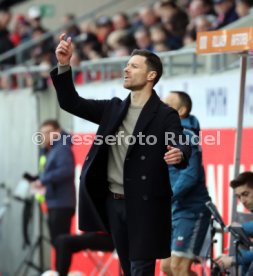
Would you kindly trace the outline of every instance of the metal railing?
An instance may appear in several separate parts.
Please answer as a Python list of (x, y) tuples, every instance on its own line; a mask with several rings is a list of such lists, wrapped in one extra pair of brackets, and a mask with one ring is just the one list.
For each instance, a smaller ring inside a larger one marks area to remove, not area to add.
[[(208, 55), (196, 55), (195, 48), (188, 48), (179, 50), (160, 53), (158, 54), (163, 63), (164, 69), (163, 77), (166, 78), (176, 76), (190, 75), (211, 74), (228, 70), (239, 68), (239, 55), (235, 54), (225, 55), (226, 54)], [(106, 58), (81, 62), (80, 67), (72, 67), (73, 74), (78, 73), (83, 75), (83, 81), (86, 83), (90, 83), (96, 81), (109, 81), (115, 79), (123, 78), (123, 70), (129, 58), (130, 57), (118, 57), (116, 58)], [(16, 88), (24, 88), (26, 83), (25, 79), (28, 75), (32, 80), (34, 75), (49, 73), (51, 68), (47, 65), (42, 65), (38, 66), (17, 66), (4, 71), (1, 75), (7, 79), (10, 85), (8, 89), (10, 89), (12, 80), (15, 78)], [(249, 67), (252, 67), (252, 62), (249, 62)]]
[[(64, 30), (64, 29), (73, 25), (73, 23), (70, 23), (62, 26), (52, 31), (50, 31), (44, 34), (40, 37), (35, 39), (32, 39), (28, 41), (21, 44), (17, 47), (0, 55), (0, 63), (5, 60), (11, 57), (15, 56), (17, 64), (23, 63), (22, 62), (22, 56), (24, 52), (29, 50), (40, 43), (45, 41), (50, 38), (53, 37)], [(74, 22), (76, 24), (78, 24), (83, 21), (97, 18), (97, 16), (107, 11), (110, 11), (110, 9), (127, 1), (127, 0), (113, 0), (109, 2), (102, 5), (90, 12), (80, 16), (75, 19)], [(146, 4), (148, 4), (152, 2), (150, 0), (146, 0)]]

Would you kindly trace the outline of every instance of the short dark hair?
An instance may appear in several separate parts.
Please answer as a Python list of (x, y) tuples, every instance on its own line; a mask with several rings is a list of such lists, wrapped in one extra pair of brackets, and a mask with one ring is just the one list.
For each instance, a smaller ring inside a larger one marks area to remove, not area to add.
[(190, 113), (192, 109), (192, 101), (190, 97), (186, 92), (180, 91), (171, 91), (171, 93), (174, 93), (178, 95), (180, 102), (180, 106), (182, 106), (186, 107), (187, 110), (186, 113), (185, 117), (187, 117)]
[(60, 129), (61, 127), (58, 121), (54, 119), (47, 119), (49, 120), (45, 120), (41, 125), (41, 127), (48, 126), (48, 125), (52, 126), (54, 130)]
[(157, 75), (154, 80), (154, 85), (158, 82), (163, 73), (163, 66), (161, 60), (157, 55), (152, 52), (148, 50), (142, 49), (136, 49), (132, 51), (131, 57), (137, 55), (142, 56), (146, 58), (146, 63), (150, 71), (156, 71), (157, 73)]
[(238, 0), (235, 2), (239, 3), (237, 2), (241, 3), (240, 2), (248, 6), (248, 7), (252, 7), (253, 5), (253, 1), (251, 0)]
[(234, 189), (240, 186), (246, 185), (246, 183), (249, 187), (253, 189), (253, 172), (247, 171), (245, 172), (244, 172), (238, 175), (235, 179), (230, 182), (230, 187)]

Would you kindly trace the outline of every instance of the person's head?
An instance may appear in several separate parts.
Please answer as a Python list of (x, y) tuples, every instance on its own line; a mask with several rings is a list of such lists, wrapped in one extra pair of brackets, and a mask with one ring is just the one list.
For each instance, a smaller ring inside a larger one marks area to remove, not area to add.
[(113, 31), (113, 25), (111, 20), (110, 17), (106, 16), (102, 16), (98, 18), (96, 22), (96, 36), (98, 37), (99, 41), (103, 43), (111, 32)]
[(134, 36), (136, 44), (139, 49), (147, 49), (152, 46), (152, 42), (149, 29), (148, 29), (144, 27), (141, 27), (135, 31)]
[(139, 14), (141, 21), (145, 27), (150, 27), (158, 22), (158, 19), (155, 12), (152, 7), (146, 7), (142, 9), (141, 9), (139, 13)]
[(28, 18), (29, 22), (32, 27), (32, 28), (36, 28), (40, 26), (41, 26), (41, 16), (42, 16), (40, 8), (35, 6), (33, 6), (29, 8), (28, 13)]
[(195, 26), (196, 32), (202, 32), (210, 30), (212, 26), (212, 22), (214, 22), (215, 18), (213, 16), (203, 15), (204, 16), (200, 16), (195, 19)]
[(204, 15), (211, 11), (212, 9), (212, 0), (193, 0), (190, 2), (189, 9), (189, 16), (192, 18), (196, 18), (197, 16)]
[(237, 0), (236, 3), (236, 12), (240, 18), (241, 17), (248, 15), (250, 12), (250, 10), (253, 6), (253, 0)]
[(188, 117), (191, 111), (192, 107), (192, 102), (190, 97), (186, 92), (180, 91), (171, 91), (169, 95), (166, 97), (165, 102), (167, 104), (171, 107), (177, 110), (180, 117), (180, 118), (184, 118)]
[(129, 28), (130, 24), (129, 25), (129, 20), (127, 14), (123, 12), (120, 12), (116, 14), (112, 17), (112, 20), (113, 26), (115, 30), (123, 30)]
[(235, 179), (230, 182), (230, 187), (233, 188), (236, 196), (242, 203), (245, 207), (246, 208), (252, 212), (253, 212), (253, 172), (247, 171), (238, 175)]
[(48, 149), (52, 146), (54, 139), (58, 136), (61, 129), (60, 125), (58, 121), (53, 119), (50, 119), (43, 122), (40, 127), (40, 132), (42, 133), (44, 141), (43, 142), (43, 146)]
[(234, 4), (234, 0), (213, 0), (214, 5), (214, 9), (218, 16), (219, 15), (223, 15), (227, 13), (233, 6)]
[(127, 65), (124, 70), (125, 75), (124, 82), (124, 87), (133, 91), (140, 90), (144, 88), (144, 87), (148, 85), (152, 88), (159, 80), (162, 75), (163, 71), (163, 66), (161, 61), (159, 57), (155, 54), (150, 51), (146, 50), (139, 50), (135, 49), (132, 53)]
[(9, 23), (10, 23), (11, 18), (11, 14), (9, 10), (5, 9), (1, 9), (3, 10), (0, 10), (0, 30), (6, 29), (7, 28)]

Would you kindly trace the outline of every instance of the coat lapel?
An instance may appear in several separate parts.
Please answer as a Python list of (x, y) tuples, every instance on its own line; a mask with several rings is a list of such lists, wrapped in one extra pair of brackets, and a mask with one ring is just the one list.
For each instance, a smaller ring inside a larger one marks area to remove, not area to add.
[(121, 104), (119, 110), (114, 110), (111, 112), (115, 112), (115, 116), (113, 117), (111, 123), (110, 121), (110, 126), (106, 132), (106, 134), (104, 135), (114, 134), (117, 130), (125, 117), (129, 107), (131, 99), (129, 94), (127, 98), (121, 102)]
[[(154, 117), (156, 115), (160, 102), (160, 100), (158, 96), (154, 90), (153, 89), (152, 95), (144, 106), (138, 119), (135, 127), (133, 132), (133, 136), (137, 137), (136, 140), (137, 141), (136, 144), (138, 141), (137, 136), (139, 133), (144, 131), (144, 130)], [(127, 155), (129, 155), (134, 146), (134, 143), (133, 145), (129, 145), (127, 153)]]

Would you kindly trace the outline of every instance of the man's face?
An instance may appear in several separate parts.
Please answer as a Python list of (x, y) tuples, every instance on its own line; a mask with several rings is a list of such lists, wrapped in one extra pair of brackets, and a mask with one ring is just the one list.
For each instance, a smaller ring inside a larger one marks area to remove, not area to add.
[(136, 55), (131, 57), (127, 65), (124, 70), (124, 88), (134, 91), (143, 89), (144, 88), (148, 81), (148, 72), (149, 74), (148, 68), (146, 62), (146, 57)]
[(179, 110), (181, 106), (180, 107), (180, 102), (178, 94), (174, 93), (170, 93), (165, 100), (166, 104), (167, 104), (171, 107), (178, 111), (179, 111)]
[(53, 137), (54, 132), (55, 133), (58, 133), (57, 130), (54, 129), (53, 126), (49, 125), (46, 125), (41, 127), (40, 131), (43, 135), (44, 137), (44, 141), (43, 146), (46, 148), (50, 148), (52, 145), (54, 135)]
[(251, 188), (246, 184), (244, 185), (242, 185), (234, 189), (235, 190), (235, 194), (237, 198), (241, 201), (245, 208), (246, 208), (251, 211), (253, 211), (253, 189)]

